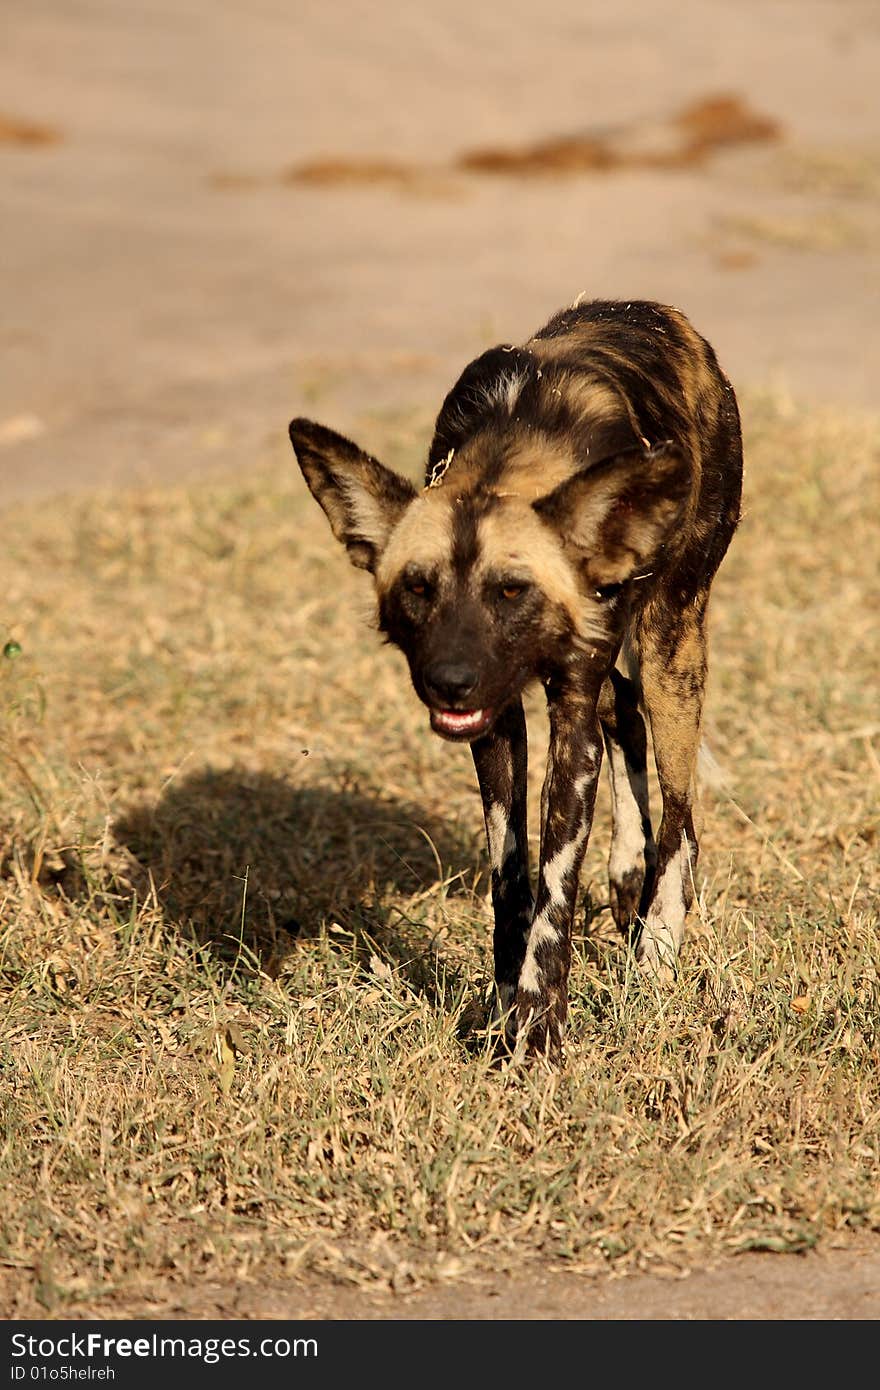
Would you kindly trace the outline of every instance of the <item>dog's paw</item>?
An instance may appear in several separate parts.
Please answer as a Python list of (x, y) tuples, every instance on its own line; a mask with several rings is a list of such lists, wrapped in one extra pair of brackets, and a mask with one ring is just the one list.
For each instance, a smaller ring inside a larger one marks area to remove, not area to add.
[(636, 962), (641, 972), (646, 979), (663, 989), (671, 989), (674, 985), (677, 977), (676, 962), (676, 949), (671, 934), (651, 932), (647, 926), (643, 931), (636, 950)]
[(560, 1009), (551, 1001), (541, 1000), (532, 995), (521, 996), (517, 1000), (516, 1020), (517, 1026), (514, 1060), (528, 1064), (542, 1064), (552, 1071), (561, 1068), (564, 1062), (563, 1042), (564, 1028), (564, 1016), (560, 1016)]
[(611, 914), (616, 926), (623, 935), (628, 935), (637, 917), (642, 900), (644, 881), (644, 870), (634, 867), (616, 876), (609, 877), (609, 899)]

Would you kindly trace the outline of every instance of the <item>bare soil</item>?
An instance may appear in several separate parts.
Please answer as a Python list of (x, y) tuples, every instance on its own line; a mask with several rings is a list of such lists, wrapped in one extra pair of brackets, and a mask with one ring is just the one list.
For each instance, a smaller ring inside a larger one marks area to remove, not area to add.
[[(0, 204), (4, 229), (0, 471), (2, 500), (76, 492), (243, 470), (295, 412), (313, 414), (370, 442), (371, 429), (435, 409), (461, 365), (490, 342), (521, 339), (576, 295), (650, 297), (680, 305), (711, 340), (735, 383), (788, 389), (796, 399), (873, 409), (880, 370), (880, 14), (870, 0), (712, 0), (708, 3), (562, 0), (548, 16), (523, 0), (477, 7), (460, 0), (379, 5), (351, 0), (345, 15), (321, 2), (135, 3), (6, 0), (0, 72)], [(841, 1249), (801, 1255), (749, 1254), (678, 1277), (641, 1274), (608, 1280), (565, 1273), (459, 1280), (384, 1296), (325, 1282), (192, 1289), (183, 1301), (157, 1299), (157, 1316), (424, 1318), (874, 1318), (880, 1315), (880, 1257), (876, 1242), (853, 1241)], [(669, 156), (669, 134), (681, 112), (721, 103), (754, 117), (753, 138), (713, 141), (694, 159)], [(614, 158), (534, 171), (535, 152), (612, 149)], [(292, 179), (290, 171), (318, 165), (367, 171), (361, 178)]]
[(732, 1257), (716, 1267), (666, 1275), (642, 1274), (605, 1278), (556, 1271), (539, 1273), (531, 1267), (527, 1275), (441, 1283), (419, 1291), (379, 1295), (319, 1281), (267, 1290), (204, 1287), (194, 1303), (184, 1298), (173, 1317), (268, 1317), (282, 1319), (474, 1319), (677, 1320), (876, 1319), (880, 1314), (880, 1253), (876, 1241), (850, 1249), (800, 1255), (748, 1254)]

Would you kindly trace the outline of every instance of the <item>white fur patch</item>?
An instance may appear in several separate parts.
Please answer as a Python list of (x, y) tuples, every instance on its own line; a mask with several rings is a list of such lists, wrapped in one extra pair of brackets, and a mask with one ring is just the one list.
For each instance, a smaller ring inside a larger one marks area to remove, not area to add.
[(673, 967), (683, 936), (686, 916), (687, 890), (685, 875), (690, 875), (690, 860), (684, 835), (681, 846), (670, 860), (658, 881), (646, 919), (639, 945), (639, 961), (648, 971), (660, 975), (667, 974)]
[[(528, 934), (525, 958), (520, 977), (520, 987), (532, 993), (540, 993), (543, 976), (536, 960), (536, 952), (541, 945), (557, 945), (563, 932), (552, 920), (551, 909), (564, 907), (566, 900), (565, 880), (574, 871), (579, 855), (587, 836), (587, 826), (583, 822), (576, 835), (559, 849), (542, 867), (541, 876), (548, 895), (548, 905), (535, 919)], [(581, 774), (574, 785), (576, 794), (581, 800), (587, 786), (595, 775), (594, 771)], [(590, 758), (599, 754), (596, 747), (586, 750)]]
[(584, 750), (584, 756), (588, 766), (587, 770), (576, 778), (574, 784), (574, 791), (578, 799), (585, 799), (587, 788), (596, 776), (600, 755), (599, 747), (590, 743)]
[(533, 951), (543, 944), (555, 944), (560, 938), (561, 932), (552, 921), (547, 912), (541, 912), (533, 923), (529, 941), (529, 949)]
[(380, 503), (368, 490), (355, 480), (342, 478), (339, 483), (352, 519), (352, 531), (374, 545), (380, 551), (384, 546), (392, 528), (388, 515)]
[(629, 773), (622, 747), (609, 742), (609, 767), (613, 823), (611, 848), (609, 860), (609, 874), (613, 880), (620, 882), (629, 870), (644, 868), (644, 854), (643, 809), (647, 804), (647, 777), (645, 773)]
[(561, 939), (562, 931), (552, 920), (551, 910), (565, 905), (565, 879), (574, 868), (581, 847), (586, 837), (585, 827), (576, 837), (561, 848), (542, 868), (542, 877), (549, 895), (548, 907), (536, 917), (529, 932), (526, 953), (520, 977), (520, 987), (531, 993), (540, 994), (544, 976), (536, 960), (537, 949), (544, 945), (556, 946)]
[(543, 992), (543, 975), (532, 954), (527, 953), (519, 976), (519, 989), (523, 992), (538, 996)]
[(491, 866), (496, 870), (500, 871), (507, 860), (516, 850), (516, 837), (504, 808), (500, 803), (494, 802), (486, 815), (486, 824)]
[(526, 373), (520, 370), (514, 370), (508, 373), (501, 374), (495, 381), (488, 383), (484, 389), (484, 393), (487, 403), (505, 407), (512, 413), (526, 379)]
[(544, 866), (542, 876), (553, 904), (562, 904), (565, 895), (564, 880), (573, 868), (579, 851), (585, 837), (585, 831), (580, 831), (576, 837), (561, 848)]

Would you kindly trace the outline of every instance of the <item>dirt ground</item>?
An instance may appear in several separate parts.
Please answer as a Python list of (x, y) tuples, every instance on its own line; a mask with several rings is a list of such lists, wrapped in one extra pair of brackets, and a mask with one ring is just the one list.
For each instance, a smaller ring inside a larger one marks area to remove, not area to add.
[[(525, 339), (551, 312), (579, 296), (656, 298), (682, 306), (711, 341), (736, 385), (789, 389), (794, 399), (874, 409), (880, 369), (880, 13), (872, 0), (669, 0), (559, 1), (551, 13), (519, 0), (476, 7), (457, 0), (442, 5), (257, 1), (165, 0), (7, 0), (0, 70), (0, 206), (4, 231), (0, 462), (1, 500), (142, 483), (248, 468), (299, 412), (369, 438), (371, 422), (433, 410), (462, 365), (490, 342)], [(178, 1316), (446, 1318), (873, 1318), (880, 1314), (880, 1257), (874, 1244), (802, 1256), (748, 1255), (680, 1279), (645, 1275), (603, 1282), (554, 1273), (541, 1280), (454, 1283), (388, 1298), (322, 1285), (235, 1292), (207, 1289)], [(493, 173), (462, 167), (471, 151), (512, 151), (581, 136), (615, 153), (604, 169)], [(667, 159), (683, 109), (717, 110), (760, 117), (761, 137), (715, 142), (694, 162)], [(337, 172), (307, 183), (296, 170), (319, 159)]]
[[(800, 1255), (747, 1254), (734, 1257), (717, 1267), (674, 1275), (644, 1274), (604, 1279), (559, 1272), (438, 1284), (419, 1292), (373, 1295), (342, 1286), (317, 1283), (258, 1291), (205, 1287), (200, 1291), (197, 1316), (314, 1319), (559, 1319), (592, 1320), (673, 1319), (678, 1320), (875, 1319), (880, 1316), (880, 1253), (875, 1242), (852, 1249)], [(184, 1302), (168, 1316), (191, 1317), (195, 1312)]]

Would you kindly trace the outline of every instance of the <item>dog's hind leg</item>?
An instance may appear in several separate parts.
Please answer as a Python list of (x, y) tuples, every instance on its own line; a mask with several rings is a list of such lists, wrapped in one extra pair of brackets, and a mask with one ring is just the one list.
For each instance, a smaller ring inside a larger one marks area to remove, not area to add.
[(663, 801), (655, 879), (636, 955), (645, 970), (660, 980), (671, 979), (693, 893), (693, 876), (699, 852), (693, 819), (693, 802), (707, 661), (706, 654), (705, 613), (707, 596), (705, 591), (676, 615), (673, 630), (647, 613), (642, 626), (640, 647), (643, 696), (651, 727), (653, 747)]
[(636, 685), (614, 669), (603, 685), (599, 703), (599, 711), (608, 762), (612, 809), (612, 836), (609, 863), (610, 908), (617, 927), (626, 935), (644, 910), (652, 888), (657, 855), (650, 822), (647, 769), (647, 740), (644, 722), (638, 708)]
[(521, 700), (517, 700), (503, 712), (491, 732), (471, 745), (482, 798), (491, 867), (492, 897), (495, 921), (494, 944), (496, 995), (495, 1016), (510, 1015), (507, 1033), (512, 1046), (515, 1027), (510, 1013), (514, 1003), (533, 911), (533, 900), (529, 874), (527, 827), (527, 739), (525, 719)]

